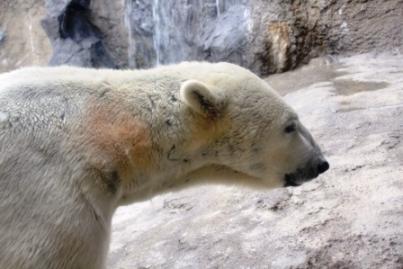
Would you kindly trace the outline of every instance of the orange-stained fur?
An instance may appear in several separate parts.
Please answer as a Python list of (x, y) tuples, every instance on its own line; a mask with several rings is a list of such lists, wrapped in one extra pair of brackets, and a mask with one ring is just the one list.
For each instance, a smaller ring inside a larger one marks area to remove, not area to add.
[(152, 141), (150, 128), (145, 122), (131, 115), (129, 111), (119, 108), (119, 103), (108, 103), (92, 100), (88, 102), (88, 107), (83, 121), (85, 127), (82, 139), (88, 146), (93, 156), (97, 158), (98, 162), (96, 166), (101, 165), (105, 170), (105, 166), (110, 169), (110, 167), (117, 169), (122, 180), (129, 174), (135, 173), (136, 169), (147, 170), (153, 166), (151, 151)]

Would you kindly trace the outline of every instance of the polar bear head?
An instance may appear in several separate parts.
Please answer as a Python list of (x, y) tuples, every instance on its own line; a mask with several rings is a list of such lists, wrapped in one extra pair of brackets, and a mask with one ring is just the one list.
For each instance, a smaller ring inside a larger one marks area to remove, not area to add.
[(267, 83), (247, 70), (238, 66), (226, 63), (221, 63), (208, 66), (207, 70), (199, 69), (195, 79), (186, 80), (181, 86), (180, 92), (181, 98), (186, 108), (186, 113), (192, 114), (192, 121), (208, 123), (201, 125), (199, 133), (211, 133), (204, 129), (218, 130), (201, 149), (202, 154), (212, 163), (224, 166), (252, 177), (268, 185), (297, 186), (316, 177), (327, 170), (329, 166), (320, 149), (309, 132), (299, 120), (298, 116)]

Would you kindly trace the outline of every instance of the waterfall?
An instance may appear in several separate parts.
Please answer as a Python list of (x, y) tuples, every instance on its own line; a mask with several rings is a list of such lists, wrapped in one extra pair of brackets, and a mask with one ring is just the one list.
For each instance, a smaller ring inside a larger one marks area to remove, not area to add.
[(161, 36), (161, 29), (159, 9), (159, 0), (153, 0), (153, 4), (152, 11), (154, 27), (153, 36), (153, 45), (156, 57), (155, 62), (156, 66), (160, 65), (160, 56)]
[(217, 16), (218, 18), (221, 14), (220, 9), (220, 0), (217, 0), (215, 1), (216, 5)]
[(127, 10), (125, 19), (129, 32), (129, 51), (130, 67), (147, 68), (160, 65), (180, 62), (186, 60), (228, 61), (243, 64), (246, 58), (245, 53), (248, 40), (247, 40), (249, 16), (249, 0), (164, 0), (125, 0)]

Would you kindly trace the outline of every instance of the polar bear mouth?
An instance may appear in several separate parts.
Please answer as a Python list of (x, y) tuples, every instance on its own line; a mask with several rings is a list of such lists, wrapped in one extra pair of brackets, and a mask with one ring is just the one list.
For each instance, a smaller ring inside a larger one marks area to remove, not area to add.
[(291, 173), (285, 174), (284, 179), (285, 183), (284, 186), (286, 187), (290, 186), (293, 187), (302, 185), (303, 183), (311, 180), (317, 177), (321, 174), (325, 172), (329, 169), (329, 164), (326, 160), (322, 159), (319, 160), (319, 161), (309, 165), (304, 168), (298, 168), (295, 172)]
[(297, 171), (293, 173), (291, 173), (285, 174), (284, 178), (285, 184), (284, 182), (284, 187), (296, 187), (301, 185), (306, 182), (311, 180), (317, 177), (320, 174), (311, 169), (305, 170), (301, 169), (297, 169)]
[(296, 178), (294, 174), (286, 174), (284, 178), (285, 184), (284, 182), (284, 187), (296, 187), (302, 185), (304, 183), (303, 181)]

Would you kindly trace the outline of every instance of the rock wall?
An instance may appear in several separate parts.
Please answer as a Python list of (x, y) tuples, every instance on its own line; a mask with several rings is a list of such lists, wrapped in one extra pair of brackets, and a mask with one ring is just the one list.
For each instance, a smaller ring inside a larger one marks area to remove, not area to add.
[(242, 64), (247, 64), (248, 48), (247, 40), (248, 36), (248, 24), (250, 20), (248, 0), (217, 0), (195, 1), (155, 0), (151, 1), (141, 0), (126, 0), (126, 20), (131, 36), (129, 51), (132, 67), (148, 67), (160, 64), (173, 63), (189, 59), (200, 60), (221, 61), (225, 60)]
[[(402, 52), (403, 44), (403, 0), (363, 0), (359, 1), (341, 0), (271, 0), (124, 0), (118, 1), (96, 0), (74, 0), (18, 1), (5, 0), (0, 3), (0, 30), (6, 38), (0, 43), (0, 54), (3, 60), (10, 55), (11, 59), (24, 58), (20, 64), (12, 63), (2, 64), (4, 70), (26, 64), (46, 62), (50, 56), (49, 40), (54, 50), (49, 64), (69, 64), (85, 66), (120, 68), (144, 68), (186, 60), (229, 61), (245, 66), (257, 73), (263, 75), (280, 72), (291, 69), (308, 62), (311, 58), (326, 54), (338, 54), (361, 53), (373, 50)], [(49, 38), (47, 42), (39, 25), (39, 21), (47, 10), (42, 24)], [(21, 30), (17, 29), (13, 22), (17, 22)], [(28, 52), (33, 57), (27, 57)], [(24, 30), (27, 34), (21, 35)]]
[(403, 0), (366, 0), (360, 1), (338, 0), (296, 0), (276, 1), (254, 0), (252, 5), (254, 26), (252, 34), (256, 51), (252, 68), (262, 74), (274, 73), (292, 69), (304, 63), (315, 57), (326, 54), (348, 54), (363, 53), (371, 51), (392, 51), (403, 53), (403, 33), (402, 29), (403, 23)]
[(40, 24), (41, 20), (46, 15), (46, 10), (43, 2), (39, 0), (0, 0), (0, 72), (15, 69), (19, 67), (30, 65), (46, 65), (52, 52), (52, 48), (48, 39)]

